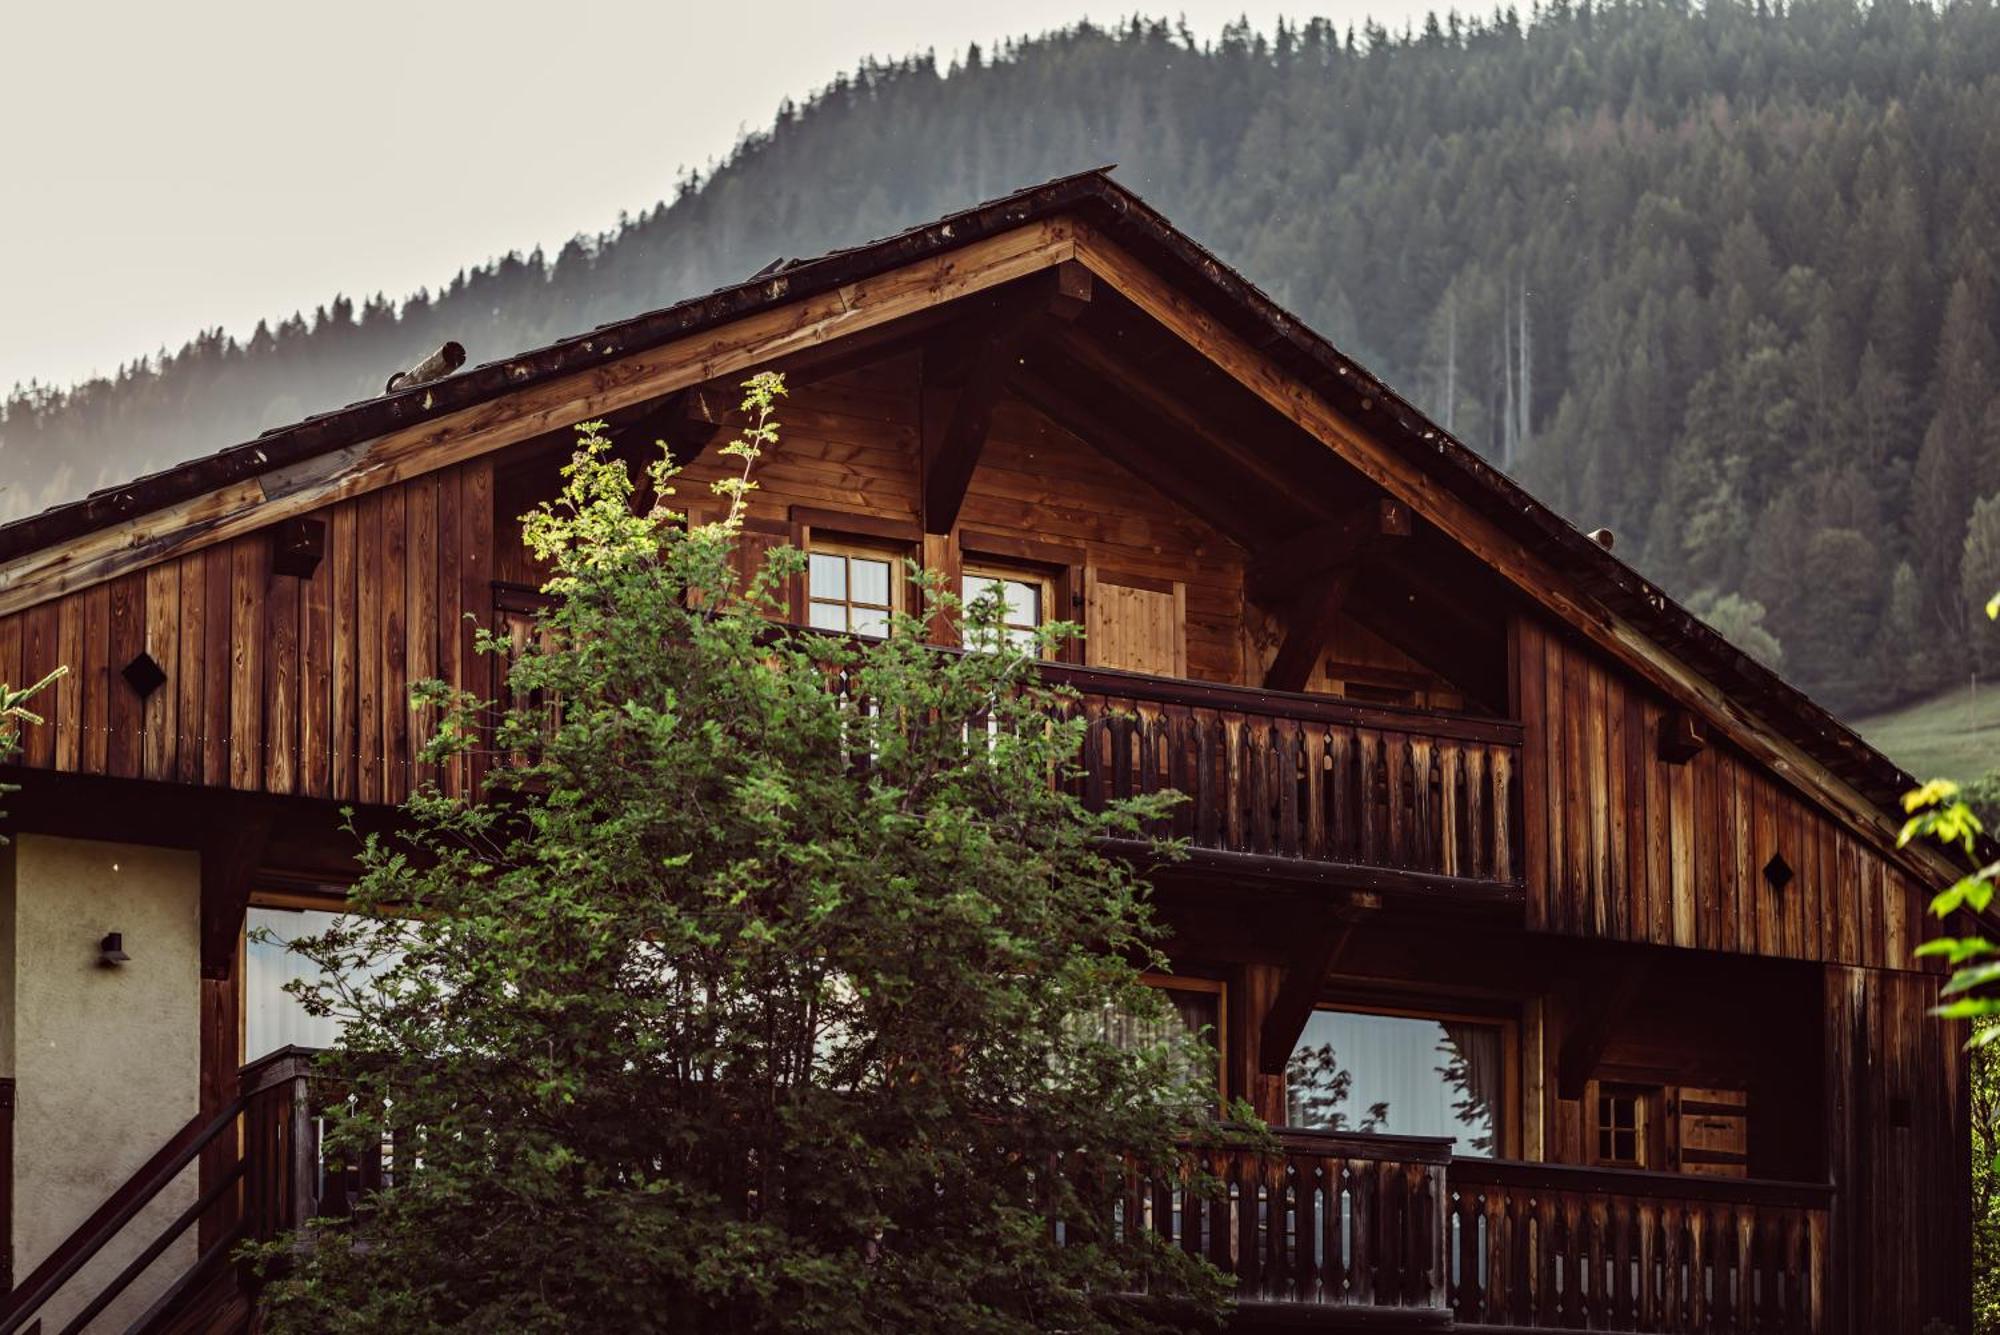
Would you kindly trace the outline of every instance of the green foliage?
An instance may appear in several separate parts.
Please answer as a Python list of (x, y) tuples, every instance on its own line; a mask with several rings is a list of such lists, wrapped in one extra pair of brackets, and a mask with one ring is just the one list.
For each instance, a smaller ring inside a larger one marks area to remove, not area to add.
[[(0, 681), (0, 764), (10, 760), (19, 748), (21, 732), (24, 727), (42, 724), (42, 718), (30, 708), (33, 698), (66, 673), (66, 667), (59, 666), (33, 685), (18, 687)], [(0, 783), (0, 797), (19, 790), (19, 785)], [(4, 836), (0, 836), (0, 846), (7, 842)]]
[[(1143, 881), (1099, 850), (1101, 836), (1139, 837), (1171, 800), (1157, 795), (1089, 812), (1059, 779), (1073, 772), (1082, 726), (1001, 633), (997, 598), (956, 609), (986, 651), (941, 656), (907, 615), (879, 642), (786, 631), (764, 617), (801, 556), (780, 550), (745, 583), (733, 573), (734, 539), (759, 452), (777, 440), (775, 376), (748, 382), (751, 431), (727, 450), (745, 469), (717, 489), (733, 503), (722, 523), (686, 528), (664, 508), (635, 512), (635, 485), (596, 424), (585, 426), (560, 495), (527, 517), (527, 540), (554, 571), (535, 643), (510, 666), (511, 690), (537, 705), (501, 712), (430, 682), (412, 695), (441, 713), (432, 758), (472, 748), (492, 720), (499, 763), (484, 802), (416, 795), (407, 839), (367, 841), (350, 917), (304, 948), (336, 981), (299, 990), (310, 1008), (349, 1020), (327, 1073), (356, 1092), (330, 1134), (336, 1153), (397, 1137), (399, 1180), (354, 1225), (323, 1229), (270, 1295), (277, 1330), (1089, 1331), (1142, 1323), (1116, 1293), (1179, 1294), (1192, 1321), (1219, 1310), (1221, 1278), (1204, 1263), (1113, 1226), (1127, 1162), (1170, 1171), (1178, 1137), (1213, 1111), (1183, 1047), (1123, 1050), (1104, 1040), (1106, 1014), (1136, 1014), (1158, 1029), (1170, 1014), (1139, 972), (1163, 966)], [(663, 458), (652, 474), (670, 498), (673, 470)]]

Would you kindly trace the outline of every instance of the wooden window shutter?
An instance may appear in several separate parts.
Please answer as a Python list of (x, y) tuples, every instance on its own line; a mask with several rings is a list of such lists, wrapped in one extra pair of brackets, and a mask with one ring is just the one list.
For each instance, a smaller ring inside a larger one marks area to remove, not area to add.
[(1748, 1177), (1748, 1097), (1744, 1091), (1683, 1086), (1675, 1090), (1676, 1140), (1680, 1171), (1711, 1176)]
[(1085, 568), (1085, 649), (1087, 665), (1172, 677), (1186, 677), (1186, 594), (1184, 582)]

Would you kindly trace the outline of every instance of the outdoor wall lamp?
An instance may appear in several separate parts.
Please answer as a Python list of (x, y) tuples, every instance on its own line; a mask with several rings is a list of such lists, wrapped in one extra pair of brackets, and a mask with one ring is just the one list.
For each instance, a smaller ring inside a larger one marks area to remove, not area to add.
[(127, 961), (131, 958), (122, 947), (122, 932), (112, 932), (104, 936), (100, 943), (100, 964), (106, 967), (114, 967)]

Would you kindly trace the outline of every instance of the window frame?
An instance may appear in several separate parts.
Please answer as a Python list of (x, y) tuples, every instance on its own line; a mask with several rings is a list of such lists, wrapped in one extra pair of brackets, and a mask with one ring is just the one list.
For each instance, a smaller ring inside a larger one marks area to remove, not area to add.
[[(816, 529), (809, 531), (803, 545), (806, 558), (800, 601), (805, 626), (830, 633), (885, 638), (892, 633), (895, 615), (909, 611), (907, 564), (910, 555), (907, 547), (890, 540), (854, 537), (844, 533)], [(884, 562), (888, 567), (888, 604), (856, 603), (852, 597), (851, 565), (845, 573), (848, 597), (837, 599), (817, 597), (813, 591), (811, 562), (816, 555), (836, 556), (850, 562), (856, 559)], [(813, 627), (813, 608), (815, 604), (844, 607), (849, 626), (841, 630)], [(882, 634), (852, 628), (852, 614), (856, 607), (883, 611), (887, 623)]]
[(1218, 1116), (1226, 1116), (1229, 1103), (1228, 1075), (1229, 1065), (1229, 988), (1224, 980), (1191, 975), (1146, 971), (1139, 976), (1142, 984), (1165, 991), (1177, 990), (1212, 995), (1216, 998), (1216, 1018), (1214, 1040), (1217, 1061), (1216, 1082)]
[[(1613, 1080), (1593, 1080), (1588, 1089), (1586, 1140), (1587, 1155), (1591, 1166), (1653, 1172), (1670, 1171), (1665, 1162), (1665, 1125), (1666, 1087), (1654, 1083)], [(1603, 1103), (1609, 1098), (1630, 1098), (1634, 1107), (1634, 1146), (1637, 1157), (1634, 1162), (1605, 1157), (1601, 1150), (1602, 1138), (1608, 1128), (1603, 1120)]]
[[(1056, 577), (1050, 572), (1030, 564), (1014, 563), (974, 557), (961, 560), (957, 593), (964, 600), (968, 581), (977, 580), (1008, 582), (1034, 586), (1037, 590), (1039, 615), (1034, 627), (1036, 632), (1058, 618), (1051, 615), (1056, 593)], [(1036, 657), (1047, 662), (1055, 657), (1046, 646), (1038, 646)], [(1021, 628), (1009, 623), (1005, 629), (1012, 630)], [(962, 627), (958, 638), (963, 642)]]
[[(1364, 993), (1327, 992), (1315, 1001), (1313, 1011), (1333, 1011), (1444, 1022), (1490, 1025), (1500, 1029), (1502, 1048), (1502, 1090), (1498, 1112), (1501, 1123), (1492, 1159), (1520, 1159), (1524, 1127), (1523, 1078), (1521, 1050), (1522, 1017), (1517, 1005), (1506, 1003), (1483, 1005), (1463, 999), (1459, 1006), (1421, 1006)], [(1280, 1075), (1281, 1107), (1289, 1111), (1289, 1089)], [(1293, 1045), (1294, 1052), (1304, 1036), (1303, 1026)]]

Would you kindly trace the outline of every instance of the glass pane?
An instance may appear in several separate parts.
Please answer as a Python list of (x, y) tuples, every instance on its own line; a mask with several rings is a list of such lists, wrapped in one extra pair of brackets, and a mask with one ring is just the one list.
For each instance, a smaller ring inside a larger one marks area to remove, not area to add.
[(1133, 1049), (1156, 1046), (1168, 1042), (1177, 1032), (1200, 1038), (1202, 1044), (1189, 1052), (1189, 1079), (1194, 1086), (1218, 1092), (1219, 1071), (1215, 1048), (1221, 1042), (1219, 993), (1184, 988), (1159, 987), (1172, 1008), (1171, 1029), (1122, 1012), (1107, 1011), (1102, 1018), (1102, 1039), (1120, 1048)]
[[(288, 949), (288, 942), (321, 934), (339, 915), (328, 912), (251, 906), (246, 915), (245, 970), (243, 995), (244, 1061), (251, 1061), (288, 1045), (322, 1049), (337, 1040), (343, 1026), (339, 1017), (309, 1015), (297, 997), (283, 990), (292, 980), (318, 980), (322, 972), (310, 961)], [(255, 939), (260, 929), (268, 930), (275, 939), (267, 942)]]
[(890, 561), (850, 557), (849, 571), (852, 584), (851, 601), (887, 607), (890, 603)]
[(1002, 582), (991, 578), (977, 575), (964, 575), (961, 582), (961, 600), (968, 604), (994, 590)]
[(834, 631), (844, 631), (848, 629), (847, 622), (846, 609), (843, 604), (814, 601), (809, 605), (809, 623), (813, 628)]
[(851, 610), (851, 628), (855, 633), (874, 636), (886, 636), (889, 629), (889, 616), (886, 611), (856, 607)]
[(846, 598), (846, 579), (847, 559), (841, 556), (823, 553), (812, 553), (809, 560), (809, 590), (812, 596), (841, 601)]
[(1016, 581), (1005, 581), (1004, 588), (1007, 610), (1006, 620), (1013, 625), (1036, 626), (1040, 624), (1039, 606), (1040, 590), (1038, 586)]
[(1503, 1127), (1504, 1049), (1499, 1025), (1325, 1010), (1312, 1015), (1289, 1061), (1287, 1071), (1287, 1122), (1304, 1127), (1457, 1138), (1459, 1154), (1490, 1156), (1497, 1153)]

